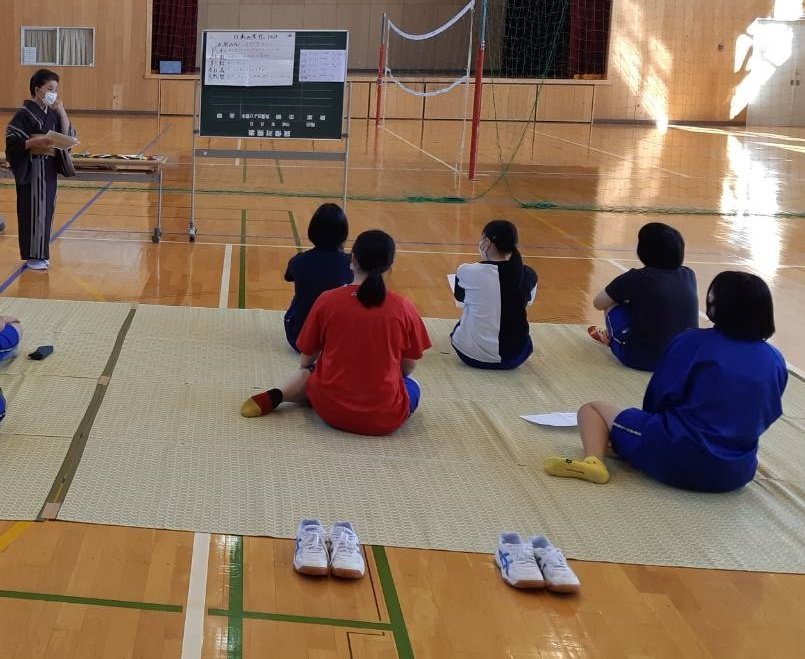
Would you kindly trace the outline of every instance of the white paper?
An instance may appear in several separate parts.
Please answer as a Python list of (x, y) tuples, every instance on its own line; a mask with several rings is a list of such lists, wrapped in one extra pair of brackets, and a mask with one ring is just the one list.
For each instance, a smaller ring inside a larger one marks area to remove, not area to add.
[(570, 427), (577, 426), (577, 414), (574, 412), (558, 412), (538, 415), (521, 415), (521, 418), (532, 423), (540, 425), (560, 427)]
[(29, 46), (23, 47), (23, 65), (33, 65), (37, 63), (37, 55), (38, 55), (36, 46), (29, 47)]
[(264, 31), (207, 33), (205, 57), (205, 84), (214, 85), (247, 87), (256, 86), (289, 86), (293, 84), (293, 77), (295, 42), (295, 32), (289, 31), (274, 32)]
[(460, 308), (464, 306), (462, 302), (455, 300), (454, 296), (456, 276), (455, 274), (448, 274), (447, 277), (451, 292), (451, 295), (454, 299), (455, 305)]
[(300, 50), (299, 82), (344, 82), (346, 78), (346, 50)]
[(60, 149), (69, 149), (78, 145), (79, 141), (74, 137), (51, 130), (45, 135), (53, 142), (53, 146)]

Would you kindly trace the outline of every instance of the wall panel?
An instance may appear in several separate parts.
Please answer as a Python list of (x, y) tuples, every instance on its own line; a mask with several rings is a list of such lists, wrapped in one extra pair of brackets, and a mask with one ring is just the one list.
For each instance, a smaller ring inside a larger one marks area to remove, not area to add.
[(144, 78), (146, 68), (147, 0), (131, 0), (116, 3), (112, 12), (108, 0), (64, 0), (60, 2), (49, 0), (6, 0), (3, 4), (3, 19), (0, 23), (0, 48), (5, 55), (0, 93), (0, 107), (17, 107), (28, 95), (28, 79), (38, 67), (20, 65), (20, 27), (25, 26), (95, 27), (95, 67), (53, 67), (62, 78), (61, 91), (67, 109), (141, 110), (156, 111), (158, 98), (158, 80)]

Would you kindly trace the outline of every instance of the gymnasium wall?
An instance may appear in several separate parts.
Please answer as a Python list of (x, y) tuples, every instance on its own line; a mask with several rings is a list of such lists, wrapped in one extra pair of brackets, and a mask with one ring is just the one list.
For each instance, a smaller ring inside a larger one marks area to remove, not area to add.
[(737, 39), (756, 18), (771, 16), (774, 0), (614, 0), (608, 66), (608, 85), (599, 87), (597, 91), (595, 115), (597, 119), (656, 119), (664, 117), (674, 120), (729, 121), (729, 105), (735, 87), (746, 73), (733, 73)]
[(349, 68), (377, 70), (382, 15), (386, 11), (396, 23), (409, 32), (427, 32), (446, 21), (466, 4), (465, 0), (329, 0), (212, 0), (199, 0), (199, 25), (201, 29), (255, 28), (260, 29), (280, 28), (311, 29), (348, 29), (350, 33)]
[(0, 49), (4, 61), (0, 74), (0, 108), (16, 108), (28, 95), (28, 82), (31, 75), (38, 67), (20, 65), (20, 26), (96, 27), (95, 67), (54, 67), (62, 77), (63, 98), (68, 109), (139, 110), (155, 111), (158, 101), (158, 80), (144, 77), (146, 69), (146, 40), (148, 17), (148, 0), (3, 0), (0, 24)]
[[(614, 0), (607, 83), (596, 84), (595, 115), (597, 119), (657, 119), (715, 121), (728, 121), (731, 92), (744, 75), (733, 71), (736, 40), (755, 18), (771, 15), (772, 0)], [(148, 0), (3, 0), (3, 20), (0, 24), (0, 47), (6, 61), (0, 74), (0, 108), (15, 108), (27, 94), (27, 81), (35, 67), (20, 65), (20, 26), (76, 26), (96, 28), (96, 67), (62, 68), (64, 100), (69, 108), (84, 109), (156, 111), (160, 107), (182, 114), (191, 106), (186, 97), (192, 81), (172, 79), (163, 84), (160, 98), (160, 80), (145, 75), (148, 46)], [(354, 69), (374, 69), (382, 11), (389, 11), (407, 30), (425, 30), (452, 15), (463, 3), (459, 0), (296, 0), (199, 0), (199, 28), (350, 28), (350, 66)], [(552, 87), (541, 98), (540, 118), (587, 120), (591, 107), (592, 85)], [(461, 102), (451, 103), (447, 97), (422, 101), (390, 97), (390, 116), (447, 118)], [(509, 90), (498, 86), (498, 117), (524, 118), (533, 101), (533, 85), (511, 85)], [(364, 76), (357, 86), (353, 116), (364, 116), (372, 110), (371, 76)]]

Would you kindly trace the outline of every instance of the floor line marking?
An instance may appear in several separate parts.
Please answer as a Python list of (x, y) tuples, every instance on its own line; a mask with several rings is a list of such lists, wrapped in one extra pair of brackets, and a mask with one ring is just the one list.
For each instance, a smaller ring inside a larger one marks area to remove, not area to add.
[(154, 611), (180, 613), (182, 609), (181, 605), (162, 604), (158, 603), (85, 597), (35, 592), (0, 590), (0, 598), (19, 600), (38, 601), (84, 605), (132, 609), (147, 611)]
[[(147, 244), (152, 242), (150, 238), (137, 239), (110, 237), (64, 236), (64, 240), (103, 242), (127, 242), (139, 244)], [(610, 257), (570, 255), (572, 256), (523, 254), (522, 258), (539, 259), (607, 261)], [(396, 253), (431, 255), (462, 256), (477, 256), (477, 252), (465, 251), (417, 250), (408, 250), (398, 249)], [(724, 261), (694, 261), (686, 259), (685, 264), (696, 265), (730, 266), (737, 267), (750, 267), (747, 263)], [(248, 247), (263, 248), (300, 249), (295, 245), (290, 245), (270, 243), (249, 243)], [(202, 241), (197, 240), (194, 245), (217, 246), (231, 245), (235, 247), (247, 246), (245, 243), (235, 242)], [(782, 264), (775, 267), (780, 270), (796, 270), (805, 268), (805, 265), (787, 264)], [(163, 233), (163, 242), (169, 242), (178, 244), (188, 242), (185, 240), (167, 241)], [(544, 249), (562, 249), (561, 246), (547, 245)], [(616, 251), (616, 248), (603, 248), (602, 251)], [(404, 241), (397, 241), (398, 245), (407, 243)], [(585, 247), (585, 249), (594, 250), (598, 248)], [(185, 236), (185, 233), (177, 233), (178, 236)], [(150, 235), (150, 232), (141, 232), (145, 234)]]
[[(576, 146), (622, 160), (640, 165), (635, 159), (624, 156), (608, 151), (587, 145), (582, 143), (569, 140), (538, 131), (535, 128), (533, 133), (568, 144)], [(651, 168), (667, 173), (687, 179), (692, 179), (695, 177), (654, 165), (650, 165)]]
[(243, 208), (241, 211), (241, 228), (239, 256), (238, 299), (238, 309), (245, 309), (246, 293), (246, 233), (247, 211)]
[(206, 594), (211, 535), (207, 533), (194, 533), (194, 538), (188, 592), (186, 605), (184, 630), (182, 640), (182, 648), (181, 659), (199, 659), (202, 655), (204, 621), (205, 615)]
[(297, 252), (303, 252), (299, 234), (294, 212), (291, 210), (287, 210), (288, 214), (290, 223)]
[(228, 540), (230, 544), (229, 561), (229, 578), (228, 611), (234, 615), (229, 615), (227, 621), (227, 659), (242, 659), (243, 645), (243, 600), (244, 596), (243, 585), (244, 560), (243, 551), (243, 538), (239, 536), (229, 536)]
[(386, 132), (390, 134), (406, 144), (416, 149), (437, 162), (441, 164), (456, 174), (462, 174), (455, 166), (453, 166), (415, 144), (407, 140), (384, 126), (380, 127)]
[(372, 550), (388, 612), (390, 624), (392, 628), (398, 659), (414, 659), (414, 655), (392, 574), (384, 547), (380, 545), (372, 545)]
[(382, 631), (394, 631), (391, 623), (371, 621), (332, 618), (251, 611), (241, 611), (237, 612), (221, 609), (212, 608), (208, 610), (208, 615), (219, 617), (230, 617), (255, 620), (261, 620), (302, 624), (319, 625), (357, 629), (370, 629)]
[(225, 245), (224, 259), (222, 269), (218, 308), (223, 309), (228, 308), (229, 304), (229, 289), (231, 272), (232, 252), (232, 244), (230, 243)]
[(622, 272), (628, 272), (629, 268), (628, 268), (614, 259), (605, 259), (607, 262), (611, 264)]
[(4, 533), (0, 534), (0, 552), (4, 551), (9, 546), (33, 524), (33, 522), (27, 521), (15, 522), (9, 529), (7, 529)]

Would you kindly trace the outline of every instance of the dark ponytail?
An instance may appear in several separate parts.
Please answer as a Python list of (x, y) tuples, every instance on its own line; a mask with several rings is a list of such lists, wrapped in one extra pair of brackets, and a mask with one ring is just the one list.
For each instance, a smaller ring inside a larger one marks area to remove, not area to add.
[(491, 220), (484, 228), (482, 233), (496, 248), (501, 254), (511, 254), (509, 261), (513, 266), (512, 270), (515, 274), (518, 281), (521, 281), (524, 275), (524, 269), (522, 257), (517, 247), (518, 241), (518, 234), (516, 226), (512, 222), (505, 220)]
[(357, 298), (365, 307), (369, 308), (382, 305), (386, 295), (386, 287), (382, 276), (393, 264), (395, 252), (395, 243), (390, 235), (380, 230), (369, 230), (361, 233), (356, 239), (352, 249), (352, 255), (355, 260), (360, 271), (368, 275), (357, 291)]

